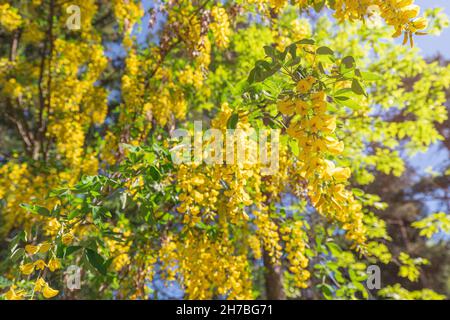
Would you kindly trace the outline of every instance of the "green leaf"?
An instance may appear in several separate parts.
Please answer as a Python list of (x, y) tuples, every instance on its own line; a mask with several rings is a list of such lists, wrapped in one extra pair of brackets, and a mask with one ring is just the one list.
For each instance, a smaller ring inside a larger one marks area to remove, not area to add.
[(351, 109), (356, 110), (360, 109), (360, 105), (353, 100), (348, 97), (344, 96), (338, 96), (333, 99), (339, 104), (347, 107)]
[(315, 11), (319, 13), (323, 8), (325, 5), (325, 0), (321, 0), (317, 1), (314, 1), (313, 6)]
[(160, 180), (162, 175), (161, 174), (161, 173), (157, 167), (153, 166), (151, 166), (150, 169), (150, 174), (152, 178), (156, 181), (159, 181)]
[(295, 156), (298, 156), (300, 151), (299, 152), (299, 147), (297, 141), (292, 139), (292, 140), (289, 141), (289, 145), (291, 149), (291, 150)]
[(36, 205), (22, 204), (19, 206), (23, 208), (26, 210), (31, 213), (36, 214), (43, 216), (49, 217), (51, 216), (51, 212), (46, 208), (41, 206)]
[(382, 76), (377, 73), (370, 72), (366, 72), (362, 71), (361, 74), (361, 78), (366, 81), (377, 81), (382, 80)]
[(321, 284), (317, 286), (321, 291), (324, 296), (324, 298), (328, 300), (332, 300), (333, 298), (333, 289), (330, 285), (326, 284)]
[(353, 92), (359, 95), (366, 95), (366, 93), (358, 79), (353, 79), (351, 88)]
[(14, 263), (18, 261), (20, 259), (25, 255), (25, 250), (23, 248), (19, 248), (12, 252), (12, 253), (10, 257), (11, 261)]
[(77, 210), (73, 210), (75, 211), (70, 212), (68, 216), (68, 220), (71, 220), (81, 215), (81, 211)]
[(327, 242), (326, 244), (332, 255), (335, 257), (339, 256), (339, 255), (342, 251), (341, 249), (336, 243), (332, 242)]
[(354, 57), (350, 56), (346, 56), (346, 57), (342, 59), (342, 65), (344, 65), (347, 69), (351, 69), (355, 67), (356, 63)]
[(106, 276), (107, 271), (104, 258), (96, 252), (90, 249), (86, 249), (85, 251), (88, 262), (98, 271), (102, 274)]
[(26, 232), (22, 230), (12, 239), (8, 247), (11, 252), (15, 250), (17, 247), (20, 241), (27, 241), (27, 234)]
[(271, 58), (275, 61), (277, 60), (277, 52), (275, 48), (271, 46), (265, 46), (263, 47), (266, 55)]
[(293, 59), (296, 59), (297, 57), (297, 44), (295, 43), (292, 44), (285, 48), (285, 53), (286, 55), (289, 51), (289, 53)]
[(352, 90), (349, 88), (343, 88), (336, 91), (335, 96), (348, 96), (347, 94), (353, 95), (352, 94)]
[(328, 47), (324, 46), (320, 47), (316, 50), (316, 52), (319, 56), (320, 55), (329, 55), (333, 56), (334, 55), (334, 51)]
[(298, 40), (298, 44), (305, 45), (314, 45), (315, 43), (315, 41), (311, 39), (303, 39), (299, 41)]
[(66, 248), (65, 249), (65, 255), (68, 256), (83, 248), (82, 246), (70, 246)]
[(325, 70), (322, 62), (319, 62), (318, 66), (319, 70), (322, 74), (326, 74), (326, 71)]
[(230, 129), (236, 129), (239, 118), (239, 117), (238, 113), (233, 113), (230, 117), (227, 123), (227, 128)]
[(288, 67), (294, 66), (300, 63), (301, 61), (301, 57), (296, 57), (292, 59), (287, 62), (285, 66)]
[(360, 291), (364, 298), (367, 299), (369, 298), (368, 293), (366, 289), (361, 283), (357, 282), (352, 282), (356, 289)]

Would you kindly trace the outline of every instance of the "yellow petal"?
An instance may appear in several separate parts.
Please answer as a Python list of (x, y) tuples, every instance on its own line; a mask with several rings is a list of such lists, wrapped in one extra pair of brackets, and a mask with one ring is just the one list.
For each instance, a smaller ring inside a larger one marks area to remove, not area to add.
[(20, 266), (20, 270), (23, 274), (27, 275), (31, 275), (29, 274), (33, 273), (35, 266), (33, 263), (27, 263), (29, 264), (25, 264)]
[(15, 291), (15, 286), (13, 286), (15, 285), (11, 286), (10, 290), (5, 294), (5, 298), (8, 300), (22, 300), (24, 296), (24, 291), (22, 290)]
[(280, 101), (278, 104), (278, 110), (282, 113), (286, 115), (290, 115), (294, 113), (295, 111), (295, 103), (289, 100), (285, 100), (287, 101)]
[(49, 248), (50, 250), (51, 244), (47, 242), (42, 243), (39, 247), (39, 251), (40, 253), (44, 253), (48, 252)]
[(41, 292), (44, 287), (48, 286), (48, 285), (43, 278), (38, 278), (35, 283), (35, 284), (34, 288), (35, 292)]
[(30, 245), (26, 245), (25, 247), (25, 251), (30, 254), (35, 254), (39, 251), (39, 247), (38, 246)]
[(71, 244), (74, 238), (72, 234), (71, 233), (67, 233), (62, 236), (62, 240), (63, 244), (67, 245)]
[(60, 259), (54, 258), (53, 258), (49, 261), (48, 266), (48, 267), (51, 272), (55, 272), (54, 271), (61, 268), (61, 264), (59, 260)]
[(44, 261), (40, 259), (41, 260), (38, 260), (34, 262), (34, 267), (35, 265), (36, 270), (44, 270), (46, 266), (45, 262)]
[(335, 179), (340, 182), (345, 181), (349, 178), (351, 174), (351, 170), (348, 168), (336, 168), (333, 172), (332, 174)]
[(419, 18), (412, 23), (413, 27), (417, 30), (422, 30), (427, 28), (428, 26), (428, 20), (426, 18), (420, 17), (422, 18)]
[(49, 299), (55, 297), (60, 292), (57, 290), (53, 289), (47, 285), (46, 285), (43, 290), (42, 292), (44, 297), (47, 299)]
[(417, 17), (420, 13), (420, 7), (417, 5), (410, 5), (402, 9), (402, 11), (401, 16), (406, 19), (412, 19)]

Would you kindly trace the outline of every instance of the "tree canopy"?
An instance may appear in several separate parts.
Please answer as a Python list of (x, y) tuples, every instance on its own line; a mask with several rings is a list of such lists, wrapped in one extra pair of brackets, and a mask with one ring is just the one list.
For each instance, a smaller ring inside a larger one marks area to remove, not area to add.
[[(448, 90), (450, 86), (450, 66), (441, 59), (425, 59), (414, 45), (416, 36), (435, 37), (449, 22), (439, 8), (422, 12), (413, 0), (282, 0), (196, 1), (14, 0), (0, 2), (0, 121), (0, 299), (155, 299), (167, 297), (194, 299), (444, 299), (450, 294), (448, 233), (450, 229), (448, 185), (450, 172), (448, 160), (430, 174), (421, 173), (410, 166), (413, 155), (439, 145), (448, 152)], [(67, 269), (72, 265), (81, 269), (81, 285), (75, 291), (67, 287)], [(380, 272), (382, 287), (372, 287), (370, 269)], [(429, 197), (441, 200), (429, 209)], [(270, 160), (260, 158), (264, 145)], [(393, 39), (403, 36), (403, 45)]]

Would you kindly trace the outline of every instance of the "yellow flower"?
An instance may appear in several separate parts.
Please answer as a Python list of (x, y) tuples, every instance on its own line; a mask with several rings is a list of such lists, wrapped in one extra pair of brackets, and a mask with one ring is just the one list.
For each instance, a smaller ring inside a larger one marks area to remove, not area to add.
[(14, 285), (10, 287), (9, 291), (5, 294), (5, 298), (8, 300), (22, 300), (24, 296), (24, 291), (22, 290), (15, 291), (16, 286)]
[(321, 120), (323, 121), (322, 124), (321, 130), (324, 132), (328, 133), (332, 133), (335, 131), (336, 127), (336, 118), (331, 116), (324, 116)]
[(298, 115), (304, 116), (308, 114), (308, 111), (310, 108), (308, 103), (302, 100), (297, 100), (295, 106), (296, 110), (295, 110)]
[(311, 98), (314, 103), (318, 103), (323, 102), (325, 101), (326, 95), (324, 91), (322, 91), (312, 94)]
[(216, 43), (219, 48), (227, 47), (229, 42), (229, 37), (231, 33), (229, 19), (227, 13), (224, 8), (218, 7), (214, 7), (211, 11), (211, 17), (213, 18), (214, 22), (209, 25), (215, 37)]
[(349, 178), (351, 174), (351, 170), (348, 168), (344, 168), (340, 167), (333, 170), (332, 171), (332, 176), (339, 182), (345, 181)]
[(414, 0), (400, 0), (402, 1), (398, 1), (397, 6), (400, 8), (404, 8), (402, 7), (408, 6), (414, 3)]
[(325, 113), (327, 109), (327, 105), (326, 101), (315, 101), (313, 105), (313, 110), (315, 111), (316, 115), (320, 115)]
[(67, 245), (71, 244), (74, 238), (74, 237), (71, 233), (67, 233), (62, 236), (62, 240), (63, 244)]
[(34, 288), (35, 292), (41, 292), (44, 287), (48, 286), (48, 285), (43, 278), (40, 277), (36, 280)]
[(316, 83), (316, 79), (312, 76), (309, 76), (305, 79), (311, 86)]
[(286, 115), (292, 115), (295, 111), (295, 103), (289, 100), (285, 100), (287, 101), (280, 101), (278, 104), (278, 110), (282, 113)]
[(326, 146), (328, 151), (333, 154), (337, 155), (342, 153), (344, 149), (344, 144), (341, 140), (340, 142), (330, 137), (327, 137), (326, 140)]
[(59, 259), (55, 258), (51, 258), (48, 264), (48, 267), (51, 272), (55, 272), (54, 271), (61, 268), (61, 264)]
[(412, 21), (412, 26), (411, 31), (414, 32), (418, 30), (422, 30), (427, 28), (428, 26), (428, 21), (426, 18), (420, 17), (422, 18), (419, 18), (413, 22)]
[(312, 86), (315, 82), (315, 79), (311, 77), (308, 77), (308, 78), (301, 80), (297, 83), (297, 90), (298, 92), (303, 94), (307, 93), (311, 90)]
[(39, 259), (41, 260), (36, 260), (38, 261), (34, 262), (34, 267), (35, 265), (36, 270), (44, 270), (46, 266), (46, 264), (43, 260)]
[(44, 297), (47, 299), (49, 299), (55, 297), (57, 294), (58, 296), (59, 291), (51, 288), (47, 283), (44, 287), (42, 292)]
[(42, 243), (39, 247), (39, 251), (40, 253), (44, 253), (48, 252), (49, 248), (50, 250), (51, 244), (47, 242)]
[(52, 233), (55, 233), (60, 229), (61, 225), (58, 221), (57, 219), (53, 219), (48, 222), (47, 227), (48, 231)]
[(30, 245), (26, 245), (25, 248), (26, 252), (33, 255), (37, 253), (39, 250), (39, 246)]
[(8, 31), (13, 31), (17, 29), (22, 23), (22, 19), (21, 17), (18, 13), (16, 8), (12, 7), (7, 3), (5, 4), (0, 4), (0, 26), (5, 28)]
[(416, 5), (410, 5), (402, 9), (401, 17), (405, 19), (412, 19), (418, 16), (420, 12), (420, 7)]
[(28, 263), (20, 266), (20, 270), (23, 274), (28, 275), (29, 275), (34, 272), (35, 266), (33, 263)]

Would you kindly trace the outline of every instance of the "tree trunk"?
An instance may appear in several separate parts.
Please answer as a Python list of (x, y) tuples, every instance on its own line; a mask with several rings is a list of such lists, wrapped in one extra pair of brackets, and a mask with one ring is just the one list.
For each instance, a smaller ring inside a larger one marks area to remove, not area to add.
[(264, 249), (263, 257), (265, 269), (265, 280), (266, 294), (266, 298), (270, 300), (285, 300), (286, 296), (283, 285), (283, 275), (281, 267), (276, 265), (272, 264), (271, 259), (267, 252)]

